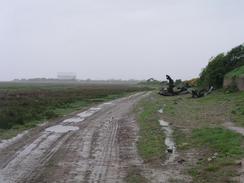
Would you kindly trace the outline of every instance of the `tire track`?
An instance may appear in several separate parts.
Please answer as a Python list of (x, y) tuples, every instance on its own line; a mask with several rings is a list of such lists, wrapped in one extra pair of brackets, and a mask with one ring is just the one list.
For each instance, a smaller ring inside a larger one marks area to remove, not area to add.
[[(96, 163), (94, 169), (94, 174), (92, 174), (92, 178), (91, 182), (102, 182), (106, 180), (107, 182), (109, 181), (107, 177), (105, 176), (107, 175), (109, 170), (108, 169), (112, 167), (113, 169), (116, 167), (112, 166), (111, 162), (115, 162), (119, 160), (117, 158), (116, 160), (116, 155), (117, 154), (113, 153), (115, 147), (115, 143), (117, 131), (117, 127), (118, 125), (116, 121), (109, 121), (109, 124), (111, 124), (110, 131), (106, 132), (106, 134), (108, 133), (109, 135), (105, 141), (104, 143), (100, 143), (100, 147), (98, 147), (98, 149), (102, 149), (102, 154), (99, 155), (101, 156), (95, 156), (97, 157), (95, 161), (99, 163)], [(104, 145), (104, 149), (103, 147)]]
[[(13, 153), (10, 158), (4, 159), (0, 159), (3, 163), (0, 168), (0, 183), (23, 183), (54, 182), (58, 183), (99, 182), (122, 182), (126, 174), (126, 168), (135, 161), (128, 162), (137, 156), (135, 146), (136, 137), (134, 133), (131, 137), (129, 128), (136, 129), (135, 121), (132, 121), (131, 112), (133, 105), (144, 96), (140, 93), (132, 96), (116, 100), (109, 104), (99, 105), (98, 108), (92, 108), (82, 113), (91, 113), (91, 116), (87, 115), (85, 119), (78, 122), (77, 116), (72, 116), (72, 118), (68, 119), (63, 127), (61, 125), (65, 122), (60, 120), (60, 126), (64, 128), (70, 125), (80, 128), (76, 131), (55, 132), (43, 131), (46, 127), (42, 128), (38, 134), (34, 134), (32, 139), (30, 138), (27, 143), (16, 151), (8, 150)], [(122, 130), (126, 138), (121, 140), (119, 136)], [(77, 121), (72, 122), (73, 118)]]

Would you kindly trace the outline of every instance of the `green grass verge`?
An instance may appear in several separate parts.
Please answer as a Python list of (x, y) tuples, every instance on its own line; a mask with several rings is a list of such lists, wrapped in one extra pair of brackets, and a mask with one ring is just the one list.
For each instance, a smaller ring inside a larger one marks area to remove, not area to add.
[(219, 154), (221, 158), (232, 157), (239, 157), (239, 156), (244, 154), (244, 150), (241, 146), (243, 142), (244, 138), (239, 134), (223, 128), (202, 128), (200, 129), (194, 129), (192, 133), (192, 137), (194, 144), (199, 145), (201, 146), (206, 145), (215, 151)]
[[(244, 141), (243, 136), (232, 131), (222, 128), (222, 124), (227, 121), (232, 121), (241, 126), (244, 126), (243, 103), (244, 105), (244, 92), (228, 93), (220, 90), (214, 92), (209, 96), (197, 99), (192, 99), (189, 95), (183, 96), (165, 97), (154, 94), (151, 98), (154, 98), (155, 105), (160, 106), (165, 106), (162, 116), (164, 120), (171, 122), (174, 127), (174, 136), (177, 146), (178, 152), (183, 154), (189, 152), (196, 152), (198, 153), (191, 158), (196, 159), (197, 164), (193, 164), (190, 168), (189, 172), (193, 178), (193, 182), (200, 183), (216, 183), (231, 182), (233, 177), (237, 176), (237, 170), (238, 166), (236, 162), (244, 157)], [(217, 157), (208, 162), (208, 158), (212, 157), (214, 153), (218, 153)]]
[(137, 145), (140, 156), (147, 162), (158, 162), (158, 160), (163, 159), (165, 155), (165, 150), (166, 148), (164, 144), (164, 138), (165, 140), (164, 134), (162, 130), (158, 121), (159, 120), (159, 116), (157, 115), (157, 111), (159, 107), (154, 99), (150, 98), (145, 98), (147, 99), (144, 99), (138, 104), (137, 109), (138, 116), (137, 117), (139, 124), (140, 129), (139, 134), (139, 138), (138, 145)]
[(178, 124), (183, 125), (189, 125), (193, 127), (198, 126), (196, 127), (205, 126), (211, 124), (216, 124), (218, 125), (227, 121), (231, 121), (236, 123), (237, 125), (244, 126), (244, 110), (243, 106), (244, 102), (244, 92), (227, 93), (221, 90), (213, 92), (211, 95), (202, 98), (196, 99), (191, 98), (189, 95), (184, 96), (166, 97), (156, 96), (158, 101), (161, 105), (165, 104), (164, 117), (169, 121), (177, 121)]
[[(192, 137), (189, 141), (192, 148), (198, 148), (200, 152), (205, 152), (205, 157), (203, 160), (199, 161), (197, 165), (190, 169), (189, 172), (192, 176), (194, 182), (203, 182), (207, 183), (214, 182), (231, 182), (231, 177), (238, 176), (236, 170), (237, 166), (235, 161), (243, 157), (244, 153), (243, 143), (244, 137), (232, 131), (226, 129), (220, 128), (203, 128), (199, 129), (193, 129)], [(216, 152), (218, 156), (213, 156)], [(209, 161), (208, 158), (212, 158)]]
[(225, 75), (225, 78), (231, 78), (240, 77), (244, 77), (244, 66), (240, 66), (242, 67), (239, 67), (230, 72)]

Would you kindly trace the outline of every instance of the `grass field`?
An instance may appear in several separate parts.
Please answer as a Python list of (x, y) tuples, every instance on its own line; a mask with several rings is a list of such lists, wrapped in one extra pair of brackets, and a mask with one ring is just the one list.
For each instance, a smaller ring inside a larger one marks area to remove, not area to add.
[[(238, 126), (244, 126), (244, 110), (243, 106), (244, 102), (244, 92), (228, 93), (220, 90), (214, 92), (209, 96), (197, 99), (193, 99), (189, 95), (169, 97), (160, 96), (155, 93), (148, 97), (146, 102), (140, 105), (141, 111), (139, 114), (139, 123), (141, 128), (140, 137), (138, 145), (139, 151), (145, 161), (154, 157), (161, 158), (165, 152), (162, 146), (164, 139), (162, 139), (163, 135), (161, 132), (161, 139), (160, 136), (160, 128), (159, 124), (156, 124), (158, 119), (161, 118), (171, 123), (174, 130), (174, 136), (179, 154), (183, 156), (189, 152), (196, 163), (186, 167), (187, 171), (193, 178), (193, 182), (200, 183), (204, 182), (213, 183), (232, 182), (232, 178), (238, 175), (237, 171), (238, 167), (236, 161), (244, 158), (244, 137), (232, 131), (228, 130), (223, 127), (224, 122), (233, 121)], [(162, 114), (157, 113), (157, 110), (163, 107), (165, 112)], [(215, 153), (216, 157), (212, 158)], [(207, 160), (211, 157), (210, 161)]]
[(33, 127), (37, 124), (46, 120), (53, 119), (53, 118), (67, 114), (73, 111), (81, 109), (86, 106), (124, 96), (133, 92), (144, 90), (145, 88), (138, 87), (131, 85), (90, 85), (68, 84), (33, 84), (11, 83), (0, 83), (0, 138), (7, 138), (13, 136), (16, 132)]

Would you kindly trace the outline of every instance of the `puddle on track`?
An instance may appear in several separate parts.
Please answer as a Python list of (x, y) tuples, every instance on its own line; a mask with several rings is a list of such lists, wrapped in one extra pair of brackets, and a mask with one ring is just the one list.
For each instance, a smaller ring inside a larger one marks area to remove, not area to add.
[(66, 133), (70, 131), (74, 131), (79, 130), (79, 127), (71, 126), (55, 125), (57, 126), (53, 126), (45, 129), (45, 131), (49, 132), (62, 133)]
[(27, 129), (26, 131), (25, 131), (20, 134), (19, 134), (16, 136), (10, 139), (4, 140), (0, 140), (0, 149), (5, 148), (12, 144), (23, 137), (24, 135), (28, 133)]
[(165, 138), (165, 144), (167, 147), (167, 151), (170, 150), (172, 150), (172, 153), (168, 153), (169, 155), (168, 161), (167, 159), (165, 163), (166, 164), (170, 162), (173, 162), (177, 156), (176, 151), (176, 145), (175, 143), (172, 134), (173, 136), (173, 131), (168, 122), (167, 122), (163, 120), (159, 120), (159, 122), (164, 131), (166, 137)]
[(97, 108), (92, 107), (94, 108), (91, 108), (86, 111), (82, 112), (76, 115), (79, 116), (81, 118), (86, 118), (92, 115), (102, 109), (97, 107)]
[(110, 102), (107, 102), (102, 104), (106, 105), (112, 105), (114, 103)]
[(76, 117), (72, 117), (74, 118), (70, 118), (63, 121), (62, 123), (77, 123), (81, 122), (85, 120), (84, 118)]
[[(21, 182), (20, 178), (24, 176), (27, 172), (31, 174), (40, 165), (40, 162), (45, 162), (49, 160), (48, 157), (51, 157), (51, 154), (55, 153), (62, 143), (58, 143), (53, 146), (54, 142), (55, 142), (63, 135), (60, 133), (53, 133), (45, 132), (47, 133), (42, 133), (40, 137), (39, 137), (30, 144), (27, 144), (24, 148), (19, 150), (16, 154), (16, 155), (4, 168), (0, 169), (0, 182), (3, 183), (8, 183)], [(51, 151), (47, 154), (45, 154), (46, 150), (51, 148)]]
[(91, 108), (87, 110), (77, 114), (76, 116), (65, 120), (62, 122), (63, 124), (68, 123), (79, 123), (85, 120), (85, 118), (89, 117), (96, 113), (97, 112), (103, 108), (100, 107), (91, 107)]
[(88, 110), (96, 112), (102, 109), (99, 107), (93, 107)]

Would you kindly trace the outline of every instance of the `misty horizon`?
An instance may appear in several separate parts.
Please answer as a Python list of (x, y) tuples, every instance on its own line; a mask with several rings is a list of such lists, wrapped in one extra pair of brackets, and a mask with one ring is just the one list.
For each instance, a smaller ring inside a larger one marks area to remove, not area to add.
[(142, 80), (153, 78), (160, 80), (164, 80), (167, 73), (175, 79), (185, 80), (198, 77), (201, 71), (207, 64), (210, 58), (244, 43), (244, 10), (244, 1), (238, 0), (234, 2), (227, 0), (202, 0), (198, 1), (188, 0), (179, 1), (159, 0), (148, 1), (144, 0), (124, 1), (115, 1), (107, 0), (103, 1), (57, 0), (44, 0), (40, 1), (22, 0), (23, 1), (14, 0), (0, 2), (0, 80), (7, 81), (16, 79), (45, 78), (56, 78), (58, 72), (72, 72), (77, 74), (77, 78), (83, 80), (88, 79), (97, 80), (120, 79), (127, 80), (131, 79)]

